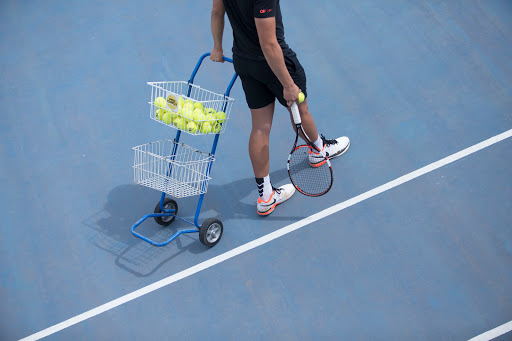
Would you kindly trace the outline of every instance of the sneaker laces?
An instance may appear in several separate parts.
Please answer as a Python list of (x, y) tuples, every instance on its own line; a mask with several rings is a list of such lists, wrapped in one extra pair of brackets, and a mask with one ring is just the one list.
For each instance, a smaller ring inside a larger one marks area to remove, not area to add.
[(273, 191), (274, 191), (278, 194), (280, 194), (282, 190), (281, 188), (275, 188), (273, 185), (272, 187)]
[(322, 133), (321, 135), (320, 135), (324, 145), (331, 145), (338, 144), (338, 141), (334, 139), (326, 139), (323, 135)]

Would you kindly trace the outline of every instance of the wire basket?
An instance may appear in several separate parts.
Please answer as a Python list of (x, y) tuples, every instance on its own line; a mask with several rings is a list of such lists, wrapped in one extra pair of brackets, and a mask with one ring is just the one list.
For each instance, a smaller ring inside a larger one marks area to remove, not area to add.
[(170, 140), (161, 140), (134, 147), (134, 182), (141, 185), (158, 190), (172, 196), (179, 198), (203, 194), (207, 191), (208, 183), (210, 179), (209, 174), (211, 167), (211, 163), (216, 159), (210, 154), (204, 153), (184, 144), (179, 144)]
[(211, 134), (224, 133), (234, 99), (220, 94), (203, 89), (196, 85), (183, 81), (169, 81), (167, 82), (147, 82), (151, 86), (150, 117), (157, 122), (182, 130), (192, 135)]

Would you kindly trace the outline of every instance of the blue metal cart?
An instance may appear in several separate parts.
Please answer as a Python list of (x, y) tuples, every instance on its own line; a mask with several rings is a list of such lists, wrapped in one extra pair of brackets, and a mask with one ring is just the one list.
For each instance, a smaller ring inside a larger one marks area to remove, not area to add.
[[(174, 140), (162, 140), (134, 147), (134, 179), (135, 183), (161, 191), (161, 197), (152, 214), (145, 215), (133, 225), (131, 230), (133, 235), (155, 246), (165, 246), (180, 235), (186, 233), (199, 233), (199, 239), (204, 245), (212, 247), (220, 241), (223, 231), (223, 223), (217, 218), (208, 218), (200, 226), (198, 220), (203, 199), (207, 189), (211, 170), (219, 137), (225, 130), (234, 100), (228, 96), (237, 77), (236, 72), (223, 95), (204, 89), (192, 83), (204, 59), (211, 54), (206, 52), (199, 59), (189, 81), (147, 82), (151, 87), (150, 118), (160, 123), (178, 129)], [(157, 242), (135, 231), (142, 222), (151, 217), (160, 225), (169, 226), (176, 218), (194, 226), (194, 229), (180, 230), (164, 242)], [(194, 135), (213, 134), (214, 140), (210, 153), (205, 153), (179, 142), (182, 132)], [(165, 195), (177, 198), (200, 195), (193, 223), (178, 216), (178, 203)], [(232, 59), (224, 57), (225, 61), (232, 63)]]

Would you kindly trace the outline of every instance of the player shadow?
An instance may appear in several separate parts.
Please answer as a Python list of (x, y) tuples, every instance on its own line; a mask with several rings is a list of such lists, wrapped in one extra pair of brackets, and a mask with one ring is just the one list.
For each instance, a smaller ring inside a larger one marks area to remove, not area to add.
[[(116, 265), (138, 277), (147, 277), (153, 274), (165, 264), (185, 253), (199, 254), (210, 249), (199, 241), (199, 236), (195, 233), (181, 235), (165, 246), (161, 247), (154, 246), (134, 236), (131, 232), (132, 226), (145, 215), (151, 213), (159, 202), (161, 193), (149, 188), (133, 184), (127, 184), (116, 187), (109, 192), (104, 209), (88, 218), (84, 223), (89, 229), (91, 243), (97, 247), (115, 256)], [(294, 221), (304, 218), (276, 215), (262, 218), (256, 212), (256, 204), (257, 192), (254, 177), (237, 180), (227, 184), (217, 185), (213, 182), (209, 185), (198, 219), (199, 225), (208, 218), (217, 218), (224, 222), (228, 220), (249, 219), (262, 222), (270, 220)], [(137, 227), (137, 232), (157, 242), (163, 242), (168, 240), (178, 231), (186, 229), (195, 229), (192, 225), (177, 219), (169, 226), (158, 225), (153, 218), (149, 218)], [(193, 222), (199, 200), (198, 196), (176, 199), (178, 206), (178, 216), (189, 221)], [(289, 177), (285, 168), (271, 173), (272, 182), (277, 184)]]
[[(219, 185), (212, 183), (208, 188), (208, 195), (207, 209), (217, 213), (216, 218), (221, 220), (238, 219), (245, 219), (254, 220), (263, 223), (270, 220), (279, 221), (295, 221), (303, 218), (306, 216), (290, 216), (282, 215), (280, 209), (268, 216), (261, 216), (257, 214), (256, 208), (258, 193), (254, 177), (240, 179), (230, 183)], [(289, 182), (289, 178), (287, 169), (282, 169), (269, 173), (273, 184), (277, 187), (284, 182)]]

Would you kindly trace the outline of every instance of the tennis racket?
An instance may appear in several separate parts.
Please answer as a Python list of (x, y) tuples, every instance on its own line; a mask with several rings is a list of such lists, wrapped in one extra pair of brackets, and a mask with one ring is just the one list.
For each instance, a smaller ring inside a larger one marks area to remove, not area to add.
[[(291, 107), (292, 116), (296, 127), (296, 133), (295, 142), (288, 158), (287, 169), (293, 186), (301, 193), (308, 196), (320, 196), (326, 193), (331, 189), (333, 182), (333, 173), (330, 161), (322, 151), (318, 150), (315, 146), (309, 139), (302, 127), (298, 106), (295, 101)], [(297, 146), (299, 135), (300, 130), (305, 137), (307, 144)]]

